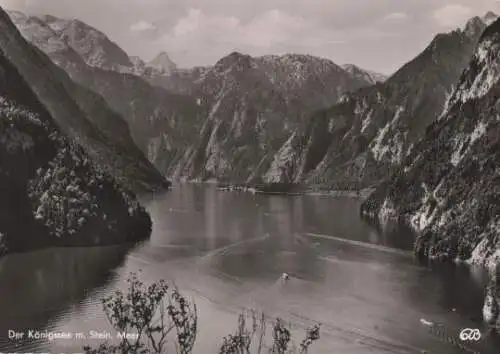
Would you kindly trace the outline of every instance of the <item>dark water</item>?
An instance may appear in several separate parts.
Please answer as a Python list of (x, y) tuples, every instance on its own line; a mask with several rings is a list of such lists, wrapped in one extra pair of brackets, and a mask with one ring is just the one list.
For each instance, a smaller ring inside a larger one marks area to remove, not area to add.
[[(72, 332), (109, 331), (110, 327), (101, 309), (100, 298), (118, 288), (124, 288), (127, 274), (141, 270), (144, 282), (160, 279), (173, 280), (182, 291), (196, 302), (200, 318), (200, 331), (195, 353), (215, 353), (222, 338), (233, 331), (239, 314), (245, 307), (262, 310), (271, 317), (279, 316), (293, 323), (294, 333), (316, 322), (322, 323), (322, 336), (311, 352), (351, 354), (378, 353), (432, 353), (443, 354), (464, 352), (431, 332), (420, 319), (445, 325), (447, 334), (456, 338), (461, 328), (478, 328), (484, 332), (481, 316), (485, 279), (483, 270), (464, 267), (442, 266), (429, 267), (416, 264), (409, 251), (413, 241), (410, 235), (400, 232), (380, 232), (362, 221), (358, 215), (359, 200), (343, 197), (334, 198), (314, 196), (294, 197), (272, 196), (219, 192), (210, 186), (182, 185), (167, 194), (145, 201), (154, 220), (153, 234), (148, 242), (131, 250), (123, 247), (56, 249), (10, 256), (0, 260), (0, 349), (14, 351), (37, 350), (75, 352), (85, 344), (100, 345), (98, 340), (79, 341), (62, 339), (49, 342), (29, 343), (7, 339), (8, 330), (34, 329)], [(490, 338), (472, 347), (482, 353), (499, 353), (500, 346)], [(279, 280), (283, 271), (290, 274), (290, 280), (284, 283)]]

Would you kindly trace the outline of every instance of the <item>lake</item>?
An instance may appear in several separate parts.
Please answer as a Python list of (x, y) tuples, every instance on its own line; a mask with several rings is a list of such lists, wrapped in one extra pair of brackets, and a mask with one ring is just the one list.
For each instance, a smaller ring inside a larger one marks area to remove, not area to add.
[[(481, 311), (484, 299), (485, 272), (481, 269), (449, 265), (423, 265), (416, 262), (411, 253), (413, 239), (411, 234), (394, 230), (379, 230), (360, 219), (358, 210), (361, 200), (347, 197), (262, 195), (246, 193), (220, 192), (212, 185), (180, 184), (167, 194), (144, 198), (144, 202), (153, 219), (153, 231), (149, 240), (137, 246), (51, 249), (7, 256), (0, 260), (0, 351), (24, 351), (79, 352), (83, 344), (100, 345), (97, 339), (44, 341), (8, 340), (8, 331), (37, 330), (63, 331), (72, 333), (110, 330), (101, 305), (101, 298), (124, 286), (130, 272), (140, 272), (142, 280), (147, 283), (160, 279), (172, 281), (198, 306), (200, 331), (194, 353), (217, 353), (222, 339), (236, 328), (238, 314), (247, 308), (262, 311), (271, 318), (279, 317), (291, 323), (294, 333), (316, 323), (321, 323), (321, 338), (312, 348), (311, 353), (363, 354), (368, 353), (462, 353), (456, 346), (425, 324), (429, 322), (442, 325), (447, 335), (456, 338), (462, 328), (478, 328), (485, 334)], [(496, 338), (487, 338), (479, 343), (467, 345), (480, 353), (499, 353), (500, 344)], [(291, 276), (285, 283), (279, 279), (284, 271)]]

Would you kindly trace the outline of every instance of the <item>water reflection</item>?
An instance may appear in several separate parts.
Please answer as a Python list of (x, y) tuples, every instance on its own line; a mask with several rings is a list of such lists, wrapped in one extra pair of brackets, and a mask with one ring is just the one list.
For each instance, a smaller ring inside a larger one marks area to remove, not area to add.
[[(255, 195), (247, 193), (224, 193), (207, 186), (180, 185), (170, 193), (152, 198), (147, 205), (154, 221), (152, 237), (147, 243), (131, 252), (124, 266), (119, 268), (114, 283), (109, 283), (111, 275), (102, 268), (112, 269), (114, 253), (72, 255), (65, 252), (20, 260), (8, 265), (9, 271), (0, 270), (0, 285), (4, 287), (13, 282), (13, 288), (7, 299), (0, 298), (0, 311), (14, 307), (19, 296), (26, 320), (17, 317), (18, 323), (37, 324), (39, 312), (72, 303), (82, 305), (65, 311), (65, 317), (57, 322), (57, 312), (46, 313), (40, 324), (58, 322), (59, 328), (79, 331), (105, 326), (105, 319), (96, 319), (101, 295), (113, 291), (130, 272), (142, 268), (145, 283), (160, 279), (172, 280), (183, 290), (194, 296), (200, 307), (200, 354), (212, 353), (219, 339), (231, 331), (240, 308), (254, 306), (303, 324), (317, 321), (324, 324), (322, 339), (315, 348), (314, 353), (372, 353), (373, 349), (400, 354), (426, 351), (441, 354), (457, 353), (456, 348), (428, 333), (419, 321), (422, 317), (443, 325), (456, 336), (459, 328), (481, 326), (480, 318), (485, 276), (473, 268), (432, 265), (422, 266), (416, 263), (410, 253), (394, 249), (395, 245), (403, 249), (410, 249), (414, 237), (409, 233), (377, 229), (360, 220), (358, 214), (359, 201), (351, 198), (291, 197)], [(45, 300), (40, 303), (29, 304), (30, 297), (17, 294), (39, 292)], [(102, 293), (86, 294), (86, 288), (102, 285)], [(290, 282), (279, 282), (282, 272), (290, 273)], [(308, 233), (320, 234), (326, 237), (312, 237)], [(28, 264), (28, 270), (20, 270), (23, 263)], [(0, 320), (5, 328), (12, 323)], [(10, 319), (18, 314), (12, 308)], [(57, 288), (61, 278), (62, 289)]]
[(496, 266), (491, 268), (488, 273), (488, 283), (486, 289), (483, 309), (482, 314), (484, 320), (490, 328), (500, 329), (500, 262)]
[(52, 319), (56, 317), (69, 306), (80, 302), (92, 291), (109, 283), (113, 275), (112, 270), (122, 264), (129, 247), (119, 246), (111, 247), (50, 249), (35, 252), (9, 255), (0, 260), (0, 287), (2, 291), (0, 298), (0, 348), (4, 350), (13, 348), (14, 343), (7, 339), (8, 330), (41, 329), (50, 327)]

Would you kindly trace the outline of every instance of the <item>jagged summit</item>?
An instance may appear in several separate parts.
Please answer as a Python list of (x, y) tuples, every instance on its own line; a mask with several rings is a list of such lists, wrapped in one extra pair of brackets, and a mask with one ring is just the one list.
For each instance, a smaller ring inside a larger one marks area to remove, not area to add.
[(373, 84), (385, 82), (387, 80), (387, 76), (384, 75), (373, 71), (363, 69), (353, 64), (345, 64), (341, 66), (341, 67), (346, 71), (352, 75), (359, 77)]
[(495, 13), (491, 11), (489, 11), (482, 17), (482, 21), (483, 20), (485, 24), (490, 25), (497, 20), (499, 16)]
[(169, 56), (166, 52), (162, 51), (153, 59), (146, 65), (158, 71), (163, 74), (169, 74), (176, 69), (177, 69), (177, 65), (171, 60)]
[[(500, 86), (500, 60), (497, 55), (500, 50), (500, 20), (496, 19), (488, 26), (475, 46), (466, 66), (457, 81), (440, 118), (428, 125), (424, 134), (414, 145), (404, 162), (400, 173), (394, 174), (387, 183), (380, 185), (362, 206), (362, 212), (383, 224), (391, 220), (404, 220), (419, 233), (414, 249), (421, 257), (465, 261), (494, 267), (500, 260), (500, 243), (498, 237), (500, 229), (500, 191), (498, 187), (498, 167), (500, 160), (500, 126), (498, 122), (498, 101)], [(477, 16), (467, 24), (479, 23)], [(463, 31), (454, 34), (464, 36)], [(488, 14), (487, 19), (491, 20), (492, 16)]]
[(234, 61), (251, 58), (251, 56), (247, 54), (242, 53), (237, 51), (234, 51), (229, 54), (221, 58), (217, 63), (229, 61)]
[[(0, 10), (0, 50), (15, 67), (37, 96), (40, 102), (45, 105), (63, 133), (75, 139), (100, 166), (112, 175), (116, 177), (119, 182), (131, 188), (143, 191), (148, 184), (152, 187), (164, 184), (164, 179), (153, 167), (133, 142), (128, 125), (120, 115), (109, 107), (101, 96), (77, 84), (42, 52), (52, 56), (61, 63), (68, 58), (73, 63), (78, 64), (74, 57), (74, 52), (52, 52), (53, 46), (49, 45), (40, 45), (44, 40), (62, 42), (60, 36), (53, 36), (54, 32), (49, 28), (42, 26), (33, 26), (37, 23), (21, 24), (18, 29), (6, 13)], [(35, 47), (25, 41), (32, 33), (41, 36), (34, 41)], [(147, 180), (142, 181), (139, 175), (144, 176)], [(133, 170), (130, 166), (137, 166), (137, 170)], [(42, 21), (35, 17), (33, 22)], [(23, 31), (22, 35), (19, 30)]]
[(250, 55), (241, 53), (241, 52), (234, 51), (226, 56), (218, 60), (214, 67), (214, 68), (219, 69), (227, 69), (231, 67), (237, 67), (241, 69), (248, 68), (252, 66), (253, 59)]
[(483, 33), (481, 37), (480, 41), (485, 41), (483, 40), (496, 34), (500, 33), (500, 18), (496, 17), (498, 18), (490, 24)]
[(272, 60), (272, 59), (281, 61), (282, 62), (293, 62), (297, 63), (306, 64), (314, 60), (326, 60), (328, 59), (324, 59), (316, 57), (315, 57), (309, 54), (287, 53), (286, 54), (278, 55), (273, 55), (265, 56), (263, 57)]
[(460, 102), (464, 103), (468, 100), (483, 97), (497, 84), (500, 79), (500, 60), (497, 54), (500, 49), (500, 19), (498, 19), (485, 29), (480, 39), (477, 47), (471, 59), (470, 65), (463, 73), (459, 84), (450, 99), (448, 105), (451, 106)]
[(287, 53), (283, 54), (274, 54), (266, 55), (259, 57), (254, 58), (259, 61), (281, 65), (290, 68), (292, 68), (298, 72), (305, 70), (309, 67), (329, 67), (330, 70), (335, 68), (338, 71), (342, 71), (342, 68), (333, 62), (332, 60), (307, 54), (297, 53)]
[(490, 11), (485, 14), (486, 15), (480, 16), (476, 16), (470, 19), (465, 25), (462, 30), (470, 37), (477, 37), (478, 33), (481, 33), (485, 28), (485, 27), (490, 25), (498, 19), (498, 15)]
[[(64, 41), (76, 51), (88, 65), (105, 69), (115, 69), (119, 67), (133, 67), (128, 55), (115, 43), (107, 37), (107, 35), (95, 28), (77, 19), (64, 19), (51, 15), (42, 15), (40, 16), (32, 16), (28, 18), (31, 20), (36, 20), (40, 21), (51, 29), (59, 39)], [(16, 18), (12, 17), (17, 24)], [(18, 17), (22, 15), (15, 15)]]

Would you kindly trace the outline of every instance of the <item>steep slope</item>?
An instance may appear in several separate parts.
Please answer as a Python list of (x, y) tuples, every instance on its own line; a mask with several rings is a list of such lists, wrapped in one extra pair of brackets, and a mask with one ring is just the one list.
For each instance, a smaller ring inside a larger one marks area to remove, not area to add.
[[(197, 102), (208, 109), (206, 120), (198, 137), (196, 144), (192, 144), (177, 168), (175, 177), (202, 179), (206, 178), (227, 179), (235, 179), (239, 182), (257, 180), (268, 167), (280, 144), (284, 142), (293, 129), (301, 129), (304, 120), (309, 114), (338, 100), (344, 94), (372, 84), (363, 78), (353, 76), (331, 61), (308, 55), (289, 54), (254, 57), (235, 52), (218, 61), (215, 66), (173, 70), (166, 75), (144, 74), (151, 83), (176, 92), (188, 94), (197, 98)], [(157, 157), (162, 155), (162, 148), (158, 144)], [(239, 148), (235, 150), (230, 147), (234, 143)]]
[[(331, 61), (304, 55), (269, 56), (253, 58), (237, 53), (229, 55), (210, 68), (177, 69), (165, 53), (161, 53), (153, 62), (147, 64), (138, 58), (131, 59), (132, 71), (135, 75), (90, 66), (86, 49), (106, 47), (90, 39), (97, 38), (107, 44), (97, 30), (88, 35), (80, 33), (84, 27), (80, 22), (69, 26), (71, 21), (63, 20), (50, 16), (40, 18), (24, 16), (17, 13), (12, 16), (25, 37), (50, 56), (52, 60), (69, 73), (73, 80), (100, 94), (112, 108), (127, 119), (135, 141), (161, 171), (170, 176), (193, 178), (227, 178), (239, 175), (238, 181), (250, 178), (249, 171), (256, 176), (255, 167), (259, 166), (258, 172), (267, 167), (272, 156), (293, 128), (299, 128), (302, 122), (309, 114), (334, 102), (343, 94), (371, 84), (362, 78), (356, 78)], [(240, 126), (247, 138), (243, 138), (229, 128), (222, 128), (209, 144), (225, 145), (226, 155), (231, 173), (210, 167), (219, 158), (214, 156), (221, 147), (208, 146), (207, 134), (213, 134), (212, 128), (222, 125)], [(247, 153), (231, 149), (232, 142), (239, 146), (248, 142)], [(258, 130), (263, 132), (259, 142), (253, 138)], [(241, 116), (251, 115), (247, 122), (243, 122)], [(227, 91), (221, 96), (222, 86)], [(162, 86), (177, 93), (166, 91)], [(254, 92), (258, 87), (262, 92)]]
[[(138, 204), (133, 194), (117, 184), (111, 176), (95, 164), (81, 147), (61, 133), (56, 122), (9, 60), (0, 52), (0, 195), (0, 254), (54, 245), (99, 245), (117, 242), (134, 241), (148, 236), (151, 228), (149, 216)], [(13, 29), (6, 26), (2, 17), (2, 37)]]
[(416, 145), (392, 179), (373, 194), (362, 207), (362, 212), (382, 222), (399, 219), (409, 222), (420, 234), (416, 244), (416, 250), (421, 256), (451, 259), (470, 260), (475, 263), (486, 263), (492, 265), (500, 261), (500, 141), (500, 59), (498, 55), (500, 48), (500, 19), (485, 30), (468, 66), (463, 73), (443, 115), (427, 129), (424, 137)]
[(304, 55), (294, 55), (255, 57), (234, 52), (218, 61), (214, 67), (208, 69), (200, 75), (190, 92), (211, 108), (196, 143), (190, 147), (176, 172), (176, 176), (193, 179), (205, 179), (210, 178), (243, 182), (259, 180), (262, 173), (268, 168), (273, 156), (295, 128), (299, 129), (308, 115), (316, 110), (337, 99), (346, 92), (367, 85), (365, 81), (357, 81), (331, 61)]
[[(39, 18), (27, 16), (21, 13), (11, 13), (12, 18), (24, 37), (43, 51), (60, 67), (66, 71), (74, 81), (101, 95), (109, 106), (127, 120), (134, 140), (141, 150), (167, 174), (184, 152), (187, 142), (198, 131), (203, 110), (193, 97), (172, 93), (161, 88), (150, 84), (136, 75), (89, 66), (81, 55), (79, 47), (73, 48), (67, 40), (65, 32), (59, 32)], [(163, 146), (161, 161), (157, 161), (157, 151), (159, 146)], [(78, 104), (86, 104), (78, 97), (74, 97)], [(136, 59), (133, 65), (141, 65), (140, 59)], [(65, 23), (64, 19), (59, 21)]]
[(378, 183), (391, 175), (401, 164), (405, 156), (411, 151), (416, 140), (422, 136), (428, 124), (435, 120), (442, 111), (455, 83), (468, 62), (479, 37), (486, 24), (478, 17), (469, 21), (465, 29), (437, 35), (426, 49), (414, 59), (405, 65), (386, 81), (367, 88), (363, 88), (352, 94), (344, 96), (339, 103), (328, 109), (318, 112), (310, 119), (308, 127), (302, 131), (298, 130), (292, 133), (289, 140), (275, 157), (270, 169), (265, 175), (265, 182), (302, 181), (330, 188), (358, 188), (365, 187)]
[(355, 65), (351, 64), (344, 64), (346, 65), (342, 65), (342, 68), (354, 76), (371, 83), (371, 84), (382, 83), (387, 80), (387, 76), (373, 71), (367, 70), (365, 70)]
[(122, 50), (118, 45), (110, 40), (105, 34), (77, 19), (63, 19), (48, 15), (39, 17), (41, 21), (49, 26), (49, 28), (60, 35), (60, 40), (65, 42), (79, 54), (89, 66), (96, 67), (103, 69), (131, 72), (133, 68), (133, 64), (127, 53)]
[[(76, 139), (85, 148), (88, 153), (122, 183), (138, 191), (142, 191), (167, 187), (167, 183), (136, 146), (130, 136), (129, 128), (121, 116), (109, 108), (103, 98), (92, 91), (73, 82), (66, 73), (55, 65), (38, 49), (28, 44), (18, 31), (5, 12), (0, 11), (0, 26), (2, 33), (0, 40), (0, 48), (32, 88), (65, 133)], [(77, 65), (80, 58), (64, 41), (51, 35), (51, 29), (47, 27), (37, 18), (29, 18), (25, 21), (26, 27), (42, 36), (34, 43), (48, 53), (57, 64), (68, 63), (74, 70), (72, 78), (84, 76), (88, 73), (82, 69), (88, 66)], [(21, 15), (13, 18), (20, 22)], [(113, 73), (111, 70), (102, 72)], [(102, 80), (99, 84), (106, 85)]]

